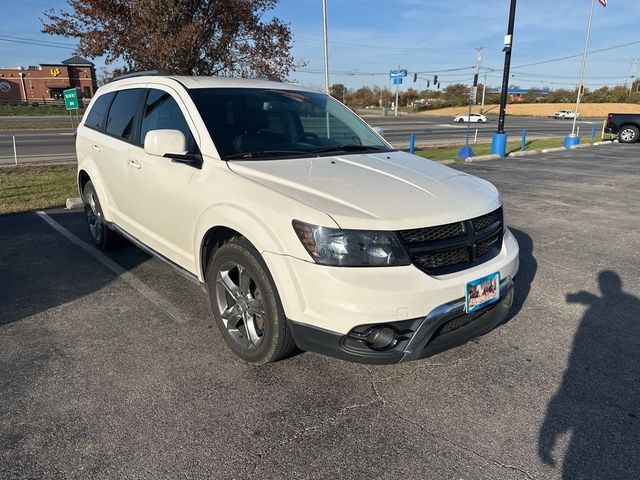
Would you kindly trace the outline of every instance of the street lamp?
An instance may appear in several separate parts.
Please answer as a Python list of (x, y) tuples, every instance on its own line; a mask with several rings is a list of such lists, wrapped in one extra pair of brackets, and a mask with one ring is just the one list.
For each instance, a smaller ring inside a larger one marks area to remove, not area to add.
[(513, 41), (516, 7), (516, 0), (511, 0), (507, 34), (504, 39), (504, 47), (505, 57), (500, 105), (498, 125), (498, 131), (493, 135), (492, 142), (492, 153), (502, 157), (506, 156), (506, 152), (507, 136), (504, 130), (506, 107), (509, 83), (511, 58)]
[(325, 93), (330, 95), (329, 72), (329, 58), (328, 35), (327, 5), (327, 0), (322, 0), (323, 12), (323, 32), (324, 54), (324, 63), (325, 85)]

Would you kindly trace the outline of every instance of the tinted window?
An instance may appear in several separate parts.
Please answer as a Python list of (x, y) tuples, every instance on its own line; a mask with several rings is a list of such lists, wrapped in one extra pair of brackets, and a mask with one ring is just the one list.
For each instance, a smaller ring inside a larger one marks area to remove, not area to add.
[(183, 115), (177, 103), (169, 93), (155, 89), (150, 89), (148, 95), (145, 106), (143, 116), (140, 139), (140, 143), (144, 146), (144, 140), (148, 132), (152, 130), (163, 129), (171, 129), (181, 131), (185, 136), (188, 151), (194, 153), (197, 151), (195, 140)]
[(101, 129), (103, 125), (104, 119), (110, 104), (115, 94), (113, 93), (107, 93), (97, 98), (91, 109), (88, 114), (84, 125), (96, 129)]
[(189, 92), (212, 138), (219, 153), (223, 159), (246, 158), (285, 158), (290, 157), (329, 155), (337, 153), (388, 151), (389, 147), (361, 120), (349, 110), (326, 95), (315, 92), (244, 88), (195, 88)]
[(105, 130), (109, 134), (131, 141), (135, 138), (136, 117), (141, 99), (145, 89), (130, 89), (117, 92), (116, 96), (110, 108)]

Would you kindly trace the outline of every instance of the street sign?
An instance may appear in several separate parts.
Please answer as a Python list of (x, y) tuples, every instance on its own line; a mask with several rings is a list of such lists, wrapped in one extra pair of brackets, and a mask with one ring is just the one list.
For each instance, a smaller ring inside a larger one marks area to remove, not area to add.
[(396, 78), (393, 78), (393, 83), (394, 85), (398, 85), (402, 84), (402, 78), (398, 77), (394, 77)]
[(77, 110), (79, 107), (77, 92), (77, 88), (71, 88), (73, 89), (64, 90), (63, 95), (65, 103), (66, 110)]
[(406, 77), (407, 75), (407, 70), (405, 69), (396, 70), (398, 69), (394, 70), (390, 70), (390, 78), (393, 79), (397, 78)]

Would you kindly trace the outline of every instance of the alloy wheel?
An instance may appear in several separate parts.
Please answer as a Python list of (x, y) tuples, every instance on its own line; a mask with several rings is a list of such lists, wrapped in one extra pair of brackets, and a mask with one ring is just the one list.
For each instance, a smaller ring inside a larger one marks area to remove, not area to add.
[(266, 323), (266, 313), (261, 293), (254, 279), (246, 267), (236, 261), (226, 261), (217, 272), (215, 292), (217, 308), (223, 323), (231, 339), (239, 346), (246, 349), (254, 349), (263, 341)]

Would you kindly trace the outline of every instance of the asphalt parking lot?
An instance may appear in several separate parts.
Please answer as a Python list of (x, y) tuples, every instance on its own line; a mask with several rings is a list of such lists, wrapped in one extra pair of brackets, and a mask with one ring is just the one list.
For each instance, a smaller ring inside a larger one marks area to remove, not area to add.
[(89, 241), (81, 213), (51, 210), (44, 219), (34, 213), (0, 216), (0, 478), (254, 479), (395, 478), (418, 479), (637, 479), (640, 475), (640, 256), (640, 147), (613, 145), (580, 150), (464, 165), (458, 168), (494, 182), (503, 193), (507, 221), (521, 244), (521, 269), (516, 281), (516, 299), (509, 322), (486, 336), (432, 358), (400, 365), (364, 366), (307, 353), (262, 368), (245, 365), (227, 349), (213, 324), (205, 292), (128, 243), (104, 259), (72, 242), (44, 220), (48, 218), (82, 241)]

